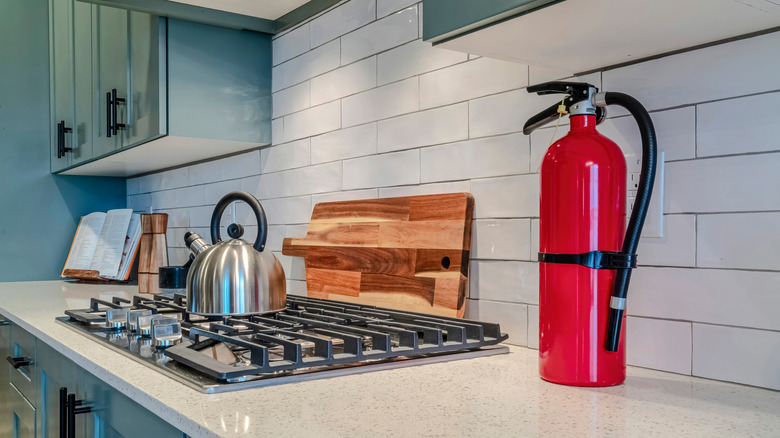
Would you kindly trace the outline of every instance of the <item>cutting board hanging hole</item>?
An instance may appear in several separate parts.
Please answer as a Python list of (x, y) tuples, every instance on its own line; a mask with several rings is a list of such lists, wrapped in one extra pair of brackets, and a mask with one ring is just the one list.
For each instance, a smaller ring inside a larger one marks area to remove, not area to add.
[(450, 265), (450, 261), (449, 257), (445, 257), (447, 256), (443, 257), (441, 262), (442, 266), (444, 269), (448, 269)]

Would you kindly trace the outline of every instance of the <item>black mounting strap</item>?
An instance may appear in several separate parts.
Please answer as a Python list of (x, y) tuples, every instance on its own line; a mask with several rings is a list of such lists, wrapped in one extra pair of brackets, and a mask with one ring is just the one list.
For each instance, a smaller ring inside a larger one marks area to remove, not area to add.
[(592, 251), (586, 253), (574, 254), (538, 253), (538, 261), (546, 263), (573, 264), (581, 265), (593, 269), (629, 269), (636, 268), (636, 254), (626, 254), (616, 251)]

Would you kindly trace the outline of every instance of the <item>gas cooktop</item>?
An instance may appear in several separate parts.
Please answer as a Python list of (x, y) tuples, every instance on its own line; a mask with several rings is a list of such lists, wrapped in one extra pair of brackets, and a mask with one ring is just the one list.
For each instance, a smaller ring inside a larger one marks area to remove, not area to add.
[(509, 336), (500, 332), (499, 324), (494, 324), (307, 297), (288, 296), (285, 310), (273, 314), (207, 317), (186, 313), (186, 296), (134, 296), (132, 301), (114, 296), (111, 302), (93, 298), (88, 309), (66, 310), (66, 316), (56, 318), (62, 324), (99, 341), (202, 392), (213, 393), (392, 368), (507, 353), (508, 347), (497, 345)]

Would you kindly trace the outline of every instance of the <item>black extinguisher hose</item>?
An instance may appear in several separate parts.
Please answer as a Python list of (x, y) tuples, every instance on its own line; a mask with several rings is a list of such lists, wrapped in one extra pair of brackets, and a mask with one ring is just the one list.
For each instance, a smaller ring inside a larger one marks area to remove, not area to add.
[[(605, 101), (606, 105), (616, 105), (625, 108), (634, 118), (638, 124), (642, 143), (642, 154), (641, 171), (636, 198), (626, 232), (621, 251), (624, 255), (632, 256), (636, 253), (640, 237), (649, 206), (655, 177), (657, 157), (657, 141), (653, 123), (647, 110), (634, 98), (626, 94), (614, 92), (605, 92)], [(610, 307), (605, 344), (605, 349), (612, 352), (617, 351), (620, 339), (621, 328), (625, 310), (625, 305), (631, 273), (631, 268), (618, 269), (610, 302)]]

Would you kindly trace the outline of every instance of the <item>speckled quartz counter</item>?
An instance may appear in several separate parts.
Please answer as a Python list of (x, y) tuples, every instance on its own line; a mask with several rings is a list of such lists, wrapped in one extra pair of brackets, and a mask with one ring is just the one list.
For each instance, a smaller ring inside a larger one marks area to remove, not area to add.
[(780, 433), (780, 392), (630, 367), (626, 384), (609, 388), (573, 388), (546, 383), (538, 378), (536, 351), (512, 347), (509, 354), (324, 379), (211, 395), (203, 394), (55, 322), (66, 308), (86, 308), (90, 297), (134, 294), (135, 287), (84, 285), (57, 281), (45, 282), (0, 283), (0, 312), (98, 377), (192, 437), (323, 436), (343, 437), (386, 436), (698, 436), (776, 436)]

